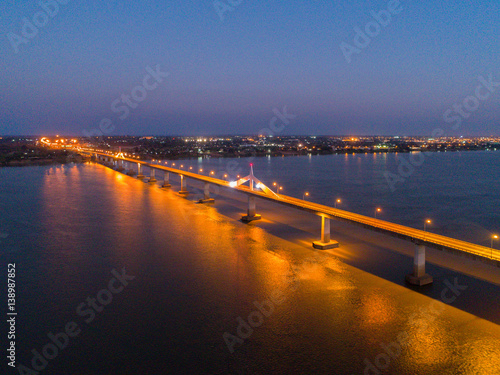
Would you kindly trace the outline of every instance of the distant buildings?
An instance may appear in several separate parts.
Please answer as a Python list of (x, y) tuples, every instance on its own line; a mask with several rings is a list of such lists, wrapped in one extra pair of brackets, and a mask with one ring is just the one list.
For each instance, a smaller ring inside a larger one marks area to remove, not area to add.
[[(500, 137), (449, 137), (433, 138), (429, 137), (365, 136), (354, 137), (350, 136), (232, 136), (210, 137), (176, 137), (134, 136), (77, 137), (73, 138), (55, 137), (4, 137), (0, 137), (0, 161), (8, 161), (42, 158), (55, 158), (55, 150), (65, 151), (75, 147), (105, 151), (116, 152), (120, 149), (125, 154), (145, 160), (208, 157), (289, 156), (295, 155), (353, 153), (427, 152), (475, 150), (500, 150)], [(56, 157), (61, 160), (63, 154), (59, 153)]]

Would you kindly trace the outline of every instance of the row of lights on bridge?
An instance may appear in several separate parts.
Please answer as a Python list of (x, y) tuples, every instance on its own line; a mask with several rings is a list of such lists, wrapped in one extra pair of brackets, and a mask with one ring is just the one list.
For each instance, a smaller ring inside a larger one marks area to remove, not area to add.
[[(273, 182), (273, 186), (275, 186), (277, 196), (283, 190), (283, 186), (282, 186), (277, 182)], [(423, 228), (425, 233), (427, 229), (427, 225), (433, 224), (430, 219), (425, 219)], [(493, 249), (493, 240), (498, 240), (499, 236), (494, 233), (491, 237), (490, 248)], [(382, 209), (380, 207), (376, 207), (374, 213), (374, 217), (377, 218), (377, 215), (381, 213)], [(336, 198), (334, 207), (337, 208), (337, 205), (342, 203), (341, 198)], [(306, 197), (310, 197), (310, 193), (306, 191), (303, 194), (302, 200), (306, 200)], [(210, 171), (209, 175), (215, 175), (215, 171)], [(139, 156), (135, 156), (129, 155), (129, 157), (134, 158), (139, 158)], [(203, 168), (199, 168), (199, 173), (203, 173)], [(190, 165), (189, 169), (191, 172), (194, 168)], [(224, 173), (224, 179), (227, 179), (228, 175)], [(185, 167), (182, 163), (180, 166), (181, 169)], [(260, 189), (260, 184), (257, 184), (256, 187)], [(176, 165), (175, 163), (171, 163), (172, 167)], [(230, 186), (237, 186), (234, 183)], [(167, 161), (163, 162), (167, 165), (168, 163)], [(240, 177), (240, 175), (237, 175), (238, 180)], [(156, 162), (161, 163), (161, 161), (159, 160)], [(155, 158), (151, 161), (155, 162)], [(124, 155), (127, 156), (126, 152)]]

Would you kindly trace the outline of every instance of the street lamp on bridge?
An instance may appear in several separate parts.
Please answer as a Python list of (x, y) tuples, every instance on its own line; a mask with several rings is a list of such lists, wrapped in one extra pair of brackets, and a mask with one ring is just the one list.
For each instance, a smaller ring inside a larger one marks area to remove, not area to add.
[(303, 199), (304, 201), (306, 196), (307, 198), (309, 196), (309, 192), (305, 192), (303, 195)]
[(430, 219), (426, 219), (424, 223), (424, 240), (425, 242), (426, 234), (426, 228), (427, 224), (431, 224), (432, 223)]
[(341, 203), (341, 199), (336, 199), (334, 207), (337, 208), (337, 204), (340, 204)]
[(426, 226), (427, 224), (431, 224), (431, 220), (430, 219), (426, 219), (424, 223), (424, 231), (426, 231)]
[(493, 240), (497, 240), (499, 238), (498, 235), (494, 234), (495, 235), (492, 235), (490, 244), (491, 254), (491, 258), (493, 258)]
[(381, 213), (382, 209), (381, 211), (381, 208), (376, 208), (375, 211), (375, 218), (377, 218), (377, 214), (380, 213)]
[(278, 184), (277, 182), (273, 182), (273, 186), (276, 186), (276, 195), (279, 195), (280, 191), (283, 190), (283, 187)]

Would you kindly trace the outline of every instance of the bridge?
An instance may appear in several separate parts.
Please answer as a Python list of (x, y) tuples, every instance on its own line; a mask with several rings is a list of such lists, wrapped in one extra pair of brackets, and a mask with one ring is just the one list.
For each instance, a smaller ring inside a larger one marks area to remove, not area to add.
[[(413, 272), (406, 276), (406, 281), (411, 284), (420, 286), (432, 283), (434, 278), (425, 272), (425, 255), (426, 247), (431, 247), (456, 253), (480, 259), (500, 267), (500, 251), (495, 249), (405, 226), (308, 201), (281, 194), (275, 193), (253, 175), (253, 167), (249, 175), (236, 181), (228, 181), (205, 175), (125, 157), (121, 152), (115, 154), (93, 150), (77, 149), (78, 152), (91, 155), (108, 167), (112, 167), (119, 171), (127, 170), (127, 174), (134, 175), (137, 169), (137, 178), (142, 179), (146, 178), (142, 173), (144, 167), (148, 167), (150, 172), (149, 182), (156, 182), (156, 171), (163, 171), (163, 188), (170, 188), (170, 173), (180, 177), (180, 196), (189, 194), (186, 183), (187, 178), (204, 182), (204, 196), (199, 203), (209, 203), (214, 201), (210, 196), (210, 184), (230, 189), (234, 189), (248, 196), (248, 203), (247, 214), (241, 218), (245, 223), (262, 218), (256, 211), (256, 198), (270, 201), (314, 214), (321, 218), (321, 239), (313, 242), (312, 246), (317, 249), (329, 249), (339, 247), (338, 242), (331, 239), (330, 226), (330, 219), (341, 220), (412, 242), (415, 246), (413, 268)], [(249, 187), (243, 184), (249, 181)], [(135, 165), (135, 169), (131, 167)]]

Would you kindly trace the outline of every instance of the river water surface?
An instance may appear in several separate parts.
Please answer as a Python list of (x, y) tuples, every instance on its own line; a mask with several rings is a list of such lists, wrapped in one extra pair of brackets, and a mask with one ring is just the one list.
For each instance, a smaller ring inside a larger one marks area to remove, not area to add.
[[(121, 375), (141, 374), (500, 374), (500, 326), (454, 307), (458, 300), (472, 305), (479, 297), (474, 285), (458, 279), (468, 290), (449, 288), (442, 293), (445, 298), (431, 298), (344, 263), (332, 251), (318, 252), (287, 238), (287, 230), (277, 237), (257, 225), (247, 225), (221, 214), (216, 206), (195, 205), (188, 199), (95, 164), (0, 169), (0, 263), (6, 279), (7, 263), (16, 263), (16, 363), (33, 369), (32, 358), (50, 343), (49, 333), (58, 334), (72, 321), (78, 326), (79, 334), (69, 339), (68, 345), (49, 357), (39, 374)], [(384, 165), (397, 166), (391, 156), (369, 155), (267, 159), (254, 159), (256, 175), (266, 182), (279, 179), (288, 194), (298, 196), (307, 189), (314, 201), (329, 204), (339, 195), (345, 208), (369, 215), (374, 206), (382, 205), (384, 218), (412, 226), (428, 215), (438, 223), (432, 230), (467, 239), (468, 222), (475, 225), (470, 237), (480, 243), (483, 234), (498, 225), (498, 164), (500, 153), (434, 154), (392, 193), (383, 178)], [(211, 160), (211, 166), (225, 168), (229, 160)], [(3, 358), (4, 374), (17, 374)], [(125, 271), (130, 280), (109, 282)], [(240, 159), (243, 175), (247, 162)], [(1, 341), (7, 348), (6, 333)], [(447, 280), (454, 286), (454, 276)]]

